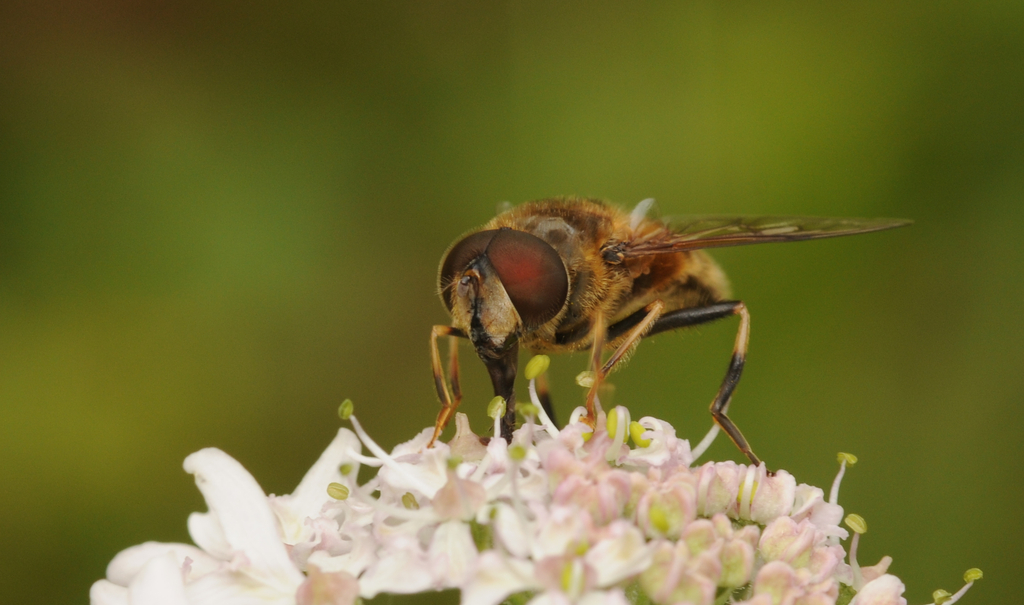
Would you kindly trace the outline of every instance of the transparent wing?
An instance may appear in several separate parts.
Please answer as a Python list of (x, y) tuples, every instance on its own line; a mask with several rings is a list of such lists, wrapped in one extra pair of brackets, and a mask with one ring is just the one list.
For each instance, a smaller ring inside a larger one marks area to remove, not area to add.
[(664, 229), (656, 230), (640, 238), (622, 244), (622, 255), (627, 258), (698, 249), (776, 242), (784, 242), (836, 237), (885, 230), (912, 224), (911, 220), (882, 218), (872, 219), (789, 216), (692, 216), (666, 219)]

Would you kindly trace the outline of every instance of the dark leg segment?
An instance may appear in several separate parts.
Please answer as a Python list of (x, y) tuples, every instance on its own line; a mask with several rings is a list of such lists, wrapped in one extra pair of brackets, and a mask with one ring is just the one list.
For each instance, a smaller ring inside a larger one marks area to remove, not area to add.
[[(650, 336), (659, 333), (680, 328), (693, 326), (706, 323), (731, 316), (739, 313), (738, 308), (744, 305), (739, 301), (725, 301), (702, 307), (682, 309), (663, 314), (646, 335)], [(622, 321), (628, 321), (631, 317)]]
[[(734, 315), (740, 315), (740, 325), (737, 332), (732, 358), (719, 390), (710, 407), (710, 411), (714, 420), (754, 465), (759, 465), (761, 461), (755, 454), (737, 426), (726, 414), (732, 394), (740, 379), (744, 365), (748, 347), (750, 318), (743, 301), (725, 301), (704, 307), (677, 310), (664, 314), (655, 322), (646, 336), (675, 329), (697, 325)], [(610, 339), (614, 329), (620, 334), (633, 325), (638, 324), (642, 317), (634, 319), (641, 311), (613, 325), (608, 331)], [(632, 325), (620, 329), (620, 325), (632, 321)]]

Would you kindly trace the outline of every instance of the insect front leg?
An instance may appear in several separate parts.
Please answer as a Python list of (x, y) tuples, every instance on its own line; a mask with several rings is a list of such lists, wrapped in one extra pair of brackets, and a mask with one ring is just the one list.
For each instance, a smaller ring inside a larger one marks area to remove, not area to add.
[(586, 401), (587, 416), (580, 420), (592, 428), (596, 428), (597, 416), (596, 404), (597, 394), (601, 381), (601, 364), (602, 352), (605, 342), (605, 321), (602, 313), (597, 313), (592, 324), (593, 341), (589, 368), (592, 374), (592, 382), (587, 394)]
[(740, 322), (734, 345), (733, 354), (723, 381), (710, 407), (710, 411), (714, 420), (726, 433), (738, 448), (755, 465), (762, 463), (755, 454), (737, 426), (726, 414), (734, 390), (740, 379), (744, 365), (748, 347), (750, 323), (750, 316), (743, 302), (739, 301), (726, 301), (703, 307), (677, 310), (666, 314), (656, 321), (647, 335), (700, 324), (735, 315), (740, 315)]
[[(435, 385), (442, 407), (435, 423), (434, 432), (427, 447), (432, 447), (448, 423), (461, 401), (462, 396), (459, 377), (457, 337), (465, 338), (465, 333), (453, 327), (441, 325), (434, 325), (431, 332), (430, 345), (432, 369)], [(450, 396), (444, 377), (437, 340), (439, 336), (449, 336), (450, 355), (449, 360), (449, 379), (452, 391)]]
[[(660, 316), (665, 304), (660, 300), (656, 300), (633, 315), (643, 314), (641, 319), (630, 331), (625, 339), (603, 366), (601, 371), (604, 376), (608, 375), (620, 361), (638, 345), (640, 340)], [(613, 340), (612, 331), (610, 327), (608, 338)]]
[[(587, 401), (588, 418), (596, 422), (596, 411), (594, 405), (598, 387), (619, 362), (635, 348), (641, 339), (659, 317), (664, 307), (664, 303), (659, 300), (651, 303), (630, 317), (639, 316), (639, 321), (630, 322), (629, 326), (623, 327), (619, 324), (630, 320), (628, 318), (614, 325), (606, 332), (603, 327), (603, 321), (595, 322), (595, 339), (592, 351), (591, 367), (594, 372), (594, 381), (588, 392)], [(629, 332), (624, 340), (605, 363), (601, 365), (601, 350), (606, 342), (605, 337), (612, 340), (622, 334), (628, 328)], [(612, 330), (617, 326), (621, 327), (617, 330)]]

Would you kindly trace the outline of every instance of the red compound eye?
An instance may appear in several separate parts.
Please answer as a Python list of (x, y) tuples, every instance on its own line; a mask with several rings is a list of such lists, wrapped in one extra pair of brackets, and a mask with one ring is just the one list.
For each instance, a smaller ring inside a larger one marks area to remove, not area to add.
[(525, 232), (508, 229), (500, 229), (492, 236), (486, 248), (486, 254), (499, 277), (510, 299), (527, 329), (538, 327), (556, 316), (566, 301), (568, 290), (568, 277), (565, 265), (556, 251), (544, 240)]

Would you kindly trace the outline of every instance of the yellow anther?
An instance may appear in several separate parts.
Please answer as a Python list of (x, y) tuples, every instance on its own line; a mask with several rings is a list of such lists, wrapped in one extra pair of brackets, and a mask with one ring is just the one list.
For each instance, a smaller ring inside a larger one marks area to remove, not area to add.
[(454, 455), (447, 458), (447, 469), (453, 470), (457, 468), (463, 461), (462, 456)]
[(499, 396), (495, 396), (489, 403), (487, 407), (487, 416), (494, 419), (504, 416), (506, 409), (506, 403), (503, 397)]
[(852, 530), (858, 534), (864, 534), (867, 530), (867, 524), (862, 516), (855, 514), (849, 514), (845, 519), (845, 524)]
[(351, 399), (345, 399), (340, 405), (338, 410), (338, 414), (341, 420), (348, 420), (354, 411), (354, 404)]
[(933, 602), (936, 605), (942, 605), (948, 601), (949, 601), (952, 596), (952, 594), (947, 591), (943, 589), (939, 589), (932, 592)]
[(651, 440), (641, 437), (646, 430), (638, 421), (632, 421), (629, 426), (629, 430), (630, 436), (635, 445), (641, 448), (646, 448), (651, 444)]
[(550, 358), (546, 355), (537, 355), (530, 359), (525, 368), (524, 373), (527, 380), (532, 380), (546, 372), (550, 364)]
[(343, 475), (347, 475), (351, 473), (354, 469), (354, 465), (350, 463), (344, 463), (339, 466), (339, 472)]
[(530, 403), (521, 403), (517, 403), (516, 409), (522, 416), (527, 417), (537, 417), (539, 413), (539, 409), (534, 404)]
[(964, 582), (973, 582), (979, 580), (983, 578), (983, 572), (978, 568), (971, 568), (965, 572), (964, 577)]
[(606, 426), (608, 434), (614, 439), (618, 427), (619, 411), (618, 413), (619, 407), (616, 407), (609, 412), (606, 417)]
[(561, 575), (561, 582), (563, 591), (568, 592), (570, 591), (572, 585), (574, 573), (572, 562), (564, 566)]
[(332, 482), (327, 487), (327, 494), (332, 498), (336, 500), (344, 500), (348, 498), (350, 491), (348, 487), (340, 483)]
[[(750, 493), (749, 497), (749, 501), (752, 502), (758, 488), (758, 482), (754, 481), (752, 484)], [(742, 488), (737, 495), (736, 500), (738, 504), (742, 504), (742, 497), (743, 493)]]
[(588, 442), (593, 436), (593, 431), (587, 431), (582, 433), (582, 438), (584, 442)]
[(855, 455), (849, 453), (843, 452), (839, 452), (837, 456), (837, 461), (841, 463), (845, 461), (848, 466), (852, 466), (857, 463), (858, 459)]
[(508, 454), (511, 459), (515, 461), (521, 461), (525, 459), (528, 450), (521, 445), (517, 444), (512, 446), (508, 450)]
[(585, 388), (589, 388), (592, 387), (595, 381), (595, 373), (592, 371), (583, 371), (577, 375), (575, 380), (578, 385)]
[(670, 528), (670, 524), (667, 511), (662, 507), (657, 505), (653, 505), (649, 508), (648, 517), (652, 526), (660, 533), (665, 534)]
[(401, 501), (405, 508), (411, 510), (418, 510), (420, 507), (414, 495), (410, 492), (407, 492), (402, 496)]

